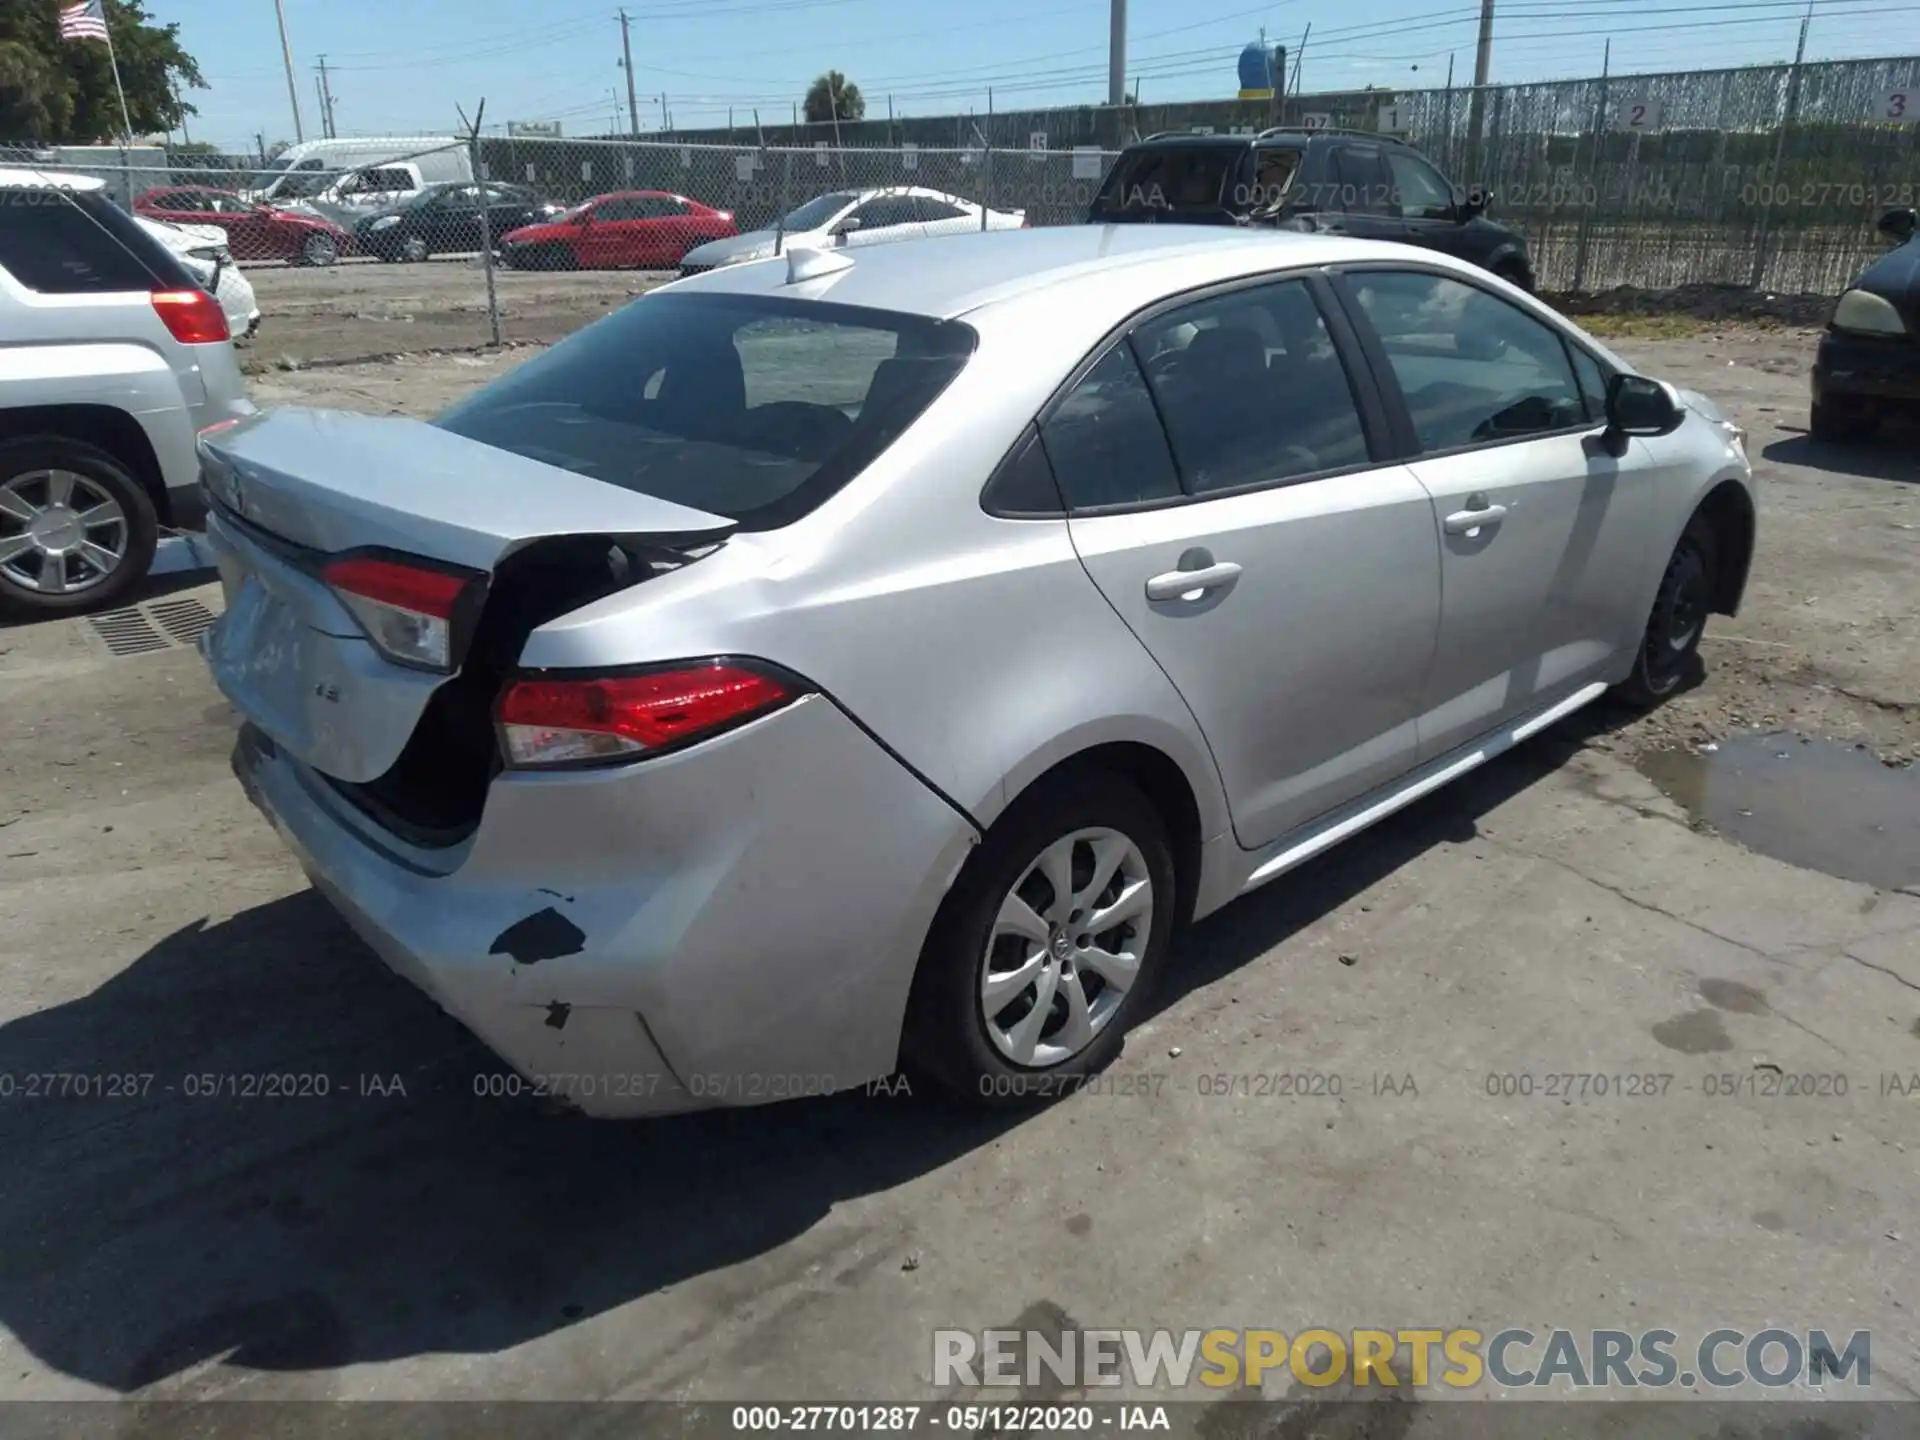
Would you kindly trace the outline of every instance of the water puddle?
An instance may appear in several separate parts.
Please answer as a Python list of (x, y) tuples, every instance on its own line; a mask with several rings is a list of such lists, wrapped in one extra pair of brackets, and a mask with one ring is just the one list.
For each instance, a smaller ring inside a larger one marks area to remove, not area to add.
[(1693, 817), (1748, 848), (1790, 864), (1891, 890), (1920, 885), (1920, 767), (1885, 767), (1868, 751), (1781, 733), (1755, 733), (1720, 742), (1713, 751), (1653, 751), (1642, 756), (1638, 768)]

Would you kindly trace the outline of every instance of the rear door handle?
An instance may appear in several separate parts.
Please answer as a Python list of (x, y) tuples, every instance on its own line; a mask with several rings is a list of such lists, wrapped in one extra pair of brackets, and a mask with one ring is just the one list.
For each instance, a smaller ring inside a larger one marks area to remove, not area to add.
[(1477, 509), (1469, 509), (1453, 513), (1445, 517), (1443, 524), (1447, 533), (1457, 535), (1467, 534), (1482, 527), (1496, 524), (1508, 514), (1507, 507), (1500, 505), (1487, 505)]
[(1173, 601), (1232, 584), (1242, 574), (1242, 567), (1232, 562), (1221, 562), (1190, 570), (1175, 570), (1152, 577), (1145, 584), (1147, 599), (1154, 601)]

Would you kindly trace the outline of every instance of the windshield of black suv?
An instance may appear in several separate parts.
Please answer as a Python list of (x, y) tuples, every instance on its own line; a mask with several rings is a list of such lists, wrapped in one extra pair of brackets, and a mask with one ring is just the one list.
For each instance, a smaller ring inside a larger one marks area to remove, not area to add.
[(1151, 216), (1159, 213), (1220, 217), (1230, 209), (1245, 208), (1232, 204), (1247, 146), (1245, 142), (1213, 145), (1186, 143), (1139, 146), (1125, 152), (1113, 166), (1091, 208), (1090, 220)]

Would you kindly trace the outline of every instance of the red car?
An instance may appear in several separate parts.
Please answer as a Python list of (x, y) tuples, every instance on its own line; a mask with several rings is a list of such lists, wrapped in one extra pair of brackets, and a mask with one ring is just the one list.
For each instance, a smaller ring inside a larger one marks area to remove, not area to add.
[(175, 186), (149, 190), (135, 199), (134, 212), (150, 219), (174, 224), (215, 226), (228, 233), (228, 246), (236, 260), (278, 260), (322, 266), (329, 265), (352, 248), (349, 235), (340, 227), (316, 215), (287, 211), (249, 201), (232, 193), (207, 188)]
[(635, 191), (604, 195), (588, 200), (554, 220), (518, 228), (502, 236), (501, 251), (507, 263), (526, 269), (611, 268), (674, 269), (688, 250), (695, 246), (738, 233), (731, 214), (667, 192)]

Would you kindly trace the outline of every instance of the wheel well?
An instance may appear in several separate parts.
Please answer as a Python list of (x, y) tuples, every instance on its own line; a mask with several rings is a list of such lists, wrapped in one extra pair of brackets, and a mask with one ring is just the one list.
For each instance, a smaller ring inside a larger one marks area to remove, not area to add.
[(1714, 612), (1730, 616), (1736, 614), (1745, 588), (1755, 540), (1755, 519), (1751, 499), (1739, 482), (1729, 480), (1720, 484), (1702, 501), (1695, 514), (1709, 526), (1713, 537), (1716, 560)]
[(1199, 887), (1202, 837), (1198, 806), (1186, 776), (1174, 761), (1153, 746), (1132, 742), (1110, 742), (1078, 753), (1060, 762), (1034, 780), (1034, 784), (1067, 771), (1102, 770), (1124, 777), (1139, 789), (1159, 813), (1169, 832), (1179, 896), (1176, 914), (1181, 921), (1188, 919)]
[(147, 434), (132, 416), (111, 406), (77, 404), (0, 410), (0, 442), (30, 436), (55, 436), (100, 448), (128, 468), (152, 499), (158, 519), (164, 524), (171, 524), (170, 505), (160, 465)]

